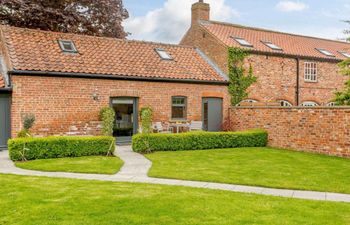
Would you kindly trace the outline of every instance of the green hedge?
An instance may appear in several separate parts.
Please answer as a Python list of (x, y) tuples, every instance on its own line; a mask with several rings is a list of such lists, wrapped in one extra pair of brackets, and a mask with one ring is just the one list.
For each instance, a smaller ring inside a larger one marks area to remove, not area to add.
[(262, 130), (250, 130), (252, 131), (236, 132), (194, 132), (178, 134), (140, 134), (133, 136), (132, 145), (134, 151), (144, 153), (156, 151), (169, 151), (192, 150), (199, 150), (223, 148), (252, 147), (262, 147), (267, 145), (268, 135), (266, 131)]
[(71, 157), (89, 156), (96, 155), (106, 155), (114, 152), (115, 148), (115, 139), (112, 137), (48, 137), (44, 138), (22, 138), (10, 139), (8, 142), (8, 146), (10, 157), (13, 161), (56, 158)]

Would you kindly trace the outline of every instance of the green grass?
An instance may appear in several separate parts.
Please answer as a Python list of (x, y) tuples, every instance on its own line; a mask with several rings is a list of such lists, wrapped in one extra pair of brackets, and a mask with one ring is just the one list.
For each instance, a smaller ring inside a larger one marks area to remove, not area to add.
[(250, 224), (265, 225), (277, 224), (282, 225), (346, 225), (350, 224), (350, 204), (329, 202), (303, 200), (210, 190), (181, 187), (95, 181), (89, 181), (68, 179), (32, 177), (9, 175), (0, 175), (0, 224), (23, 225), (81, 225), (106, 225), (115, 224), (140, 225), (144, 224), (161, 225), (194, 225), (225, 224), (246, 225)]
[(345, 193), (350, 193), (350, 159), (345, 159), (314, 154), (268, 148), (241, 148), (237, 149), (229, 149), (197, 151), (159, 152), (146, 155), (153, 163), (149, 175), (153, 177), (172, 178), (187, 180), (205, 181), (235, 184), (281, 188), (323, 191)]
[(115, 174), (119, 171), (123, 164), (123, 163), (119, 158), (115, 157), (91, 156), (86, 157), (68, 158), (49, 159), (37, 160), (25, 162), (16, 162), (15, 165), (20, 168), (31, 170), (45, 171), (50, 172), (64, 172), (79, 173), (102, 174)]

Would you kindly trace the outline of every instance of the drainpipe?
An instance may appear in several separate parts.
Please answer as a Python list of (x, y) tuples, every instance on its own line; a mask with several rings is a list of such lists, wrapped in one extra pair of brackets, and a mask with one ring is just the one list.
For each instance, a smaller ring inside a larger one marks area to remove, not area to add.
[(300, 101), (299, 97), (300, 98), (299, 94), (300, 96), (300, 59), (298, 58), (296, 58), (297, 67), (296, 82), (296, 94), (295, 98), (296, 102), (296, 105), (299, 106)]

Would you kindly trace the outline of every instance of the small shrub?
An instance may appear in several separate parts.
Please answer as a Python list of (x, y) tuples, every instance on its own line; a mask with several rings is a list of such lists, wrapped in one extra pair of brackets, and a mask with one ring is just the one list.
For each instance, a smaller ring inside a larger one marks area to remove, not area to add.
[(23, 126), (24, 130), (25, 130), (29, 131), (33, 126), (35, 122), (35, 116), (32, 114), (28, 114), (24, 116), (23, 121)]
[(100, 112), (100, 119), (102, 122), (102, 134), (105, 136), (111, 136), (113, 135), (113, 131), (115, 118), (115, 112), (113, 108), (109, 107), (104, 107), (106, 108), (102, 108)]
[(19, 131), (17, 135), (17, 138), (27, 138), (31, 137), (31, 134), (29, 130), (22, 129), (24, 130)]
[(263, 147), (267, 145), (268, 135), (266, 131), (260, 130), (251, 130), (253, 131), (237, 132), (193, 132), (178, 134), (140, 134), (133, 136), (132, 145), (134, 151), (136, 152), (145, 153), (157, 151), (169, 151), (192, 150), (200, 150), (224, 148), (251, 147)]
[(140, 112), (141, 122), (142, 132), (143, 134), (147, 134), (152, 133), (152, 120), (153, 112), (151, 108), (149, 107), (145, 108), (142, 108)]
[(8, 146), (10, 157), (13, 161), (21, 161), (39, 159), (59, 158), (68, 157), (94, 156), (97, 155), (109, 155), (113, 153), (115, 149), (115, 139), (112, 137), (48, 137), (44, 138), (22, 138), (10, 139), (8, 142)]

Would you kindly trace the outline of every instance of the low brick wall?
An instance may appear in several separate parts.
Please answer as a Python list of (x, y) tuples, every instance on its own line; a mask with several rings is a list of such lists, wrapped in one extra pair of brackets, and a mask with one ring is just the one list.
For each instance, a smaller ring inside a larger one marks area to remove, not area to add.
[(350, 157), (350, 108), (318, 107), (314, 108), (296, 107), (291, 108), (271, 107), (238, 107), (230, 109), (231, 112), (225, 123), (229, 124), (228, 129), (236, 131), (257, 128), (263, 128), (269, 132), (269, 146), (292, 149), (298, 150), (345, 157)]

